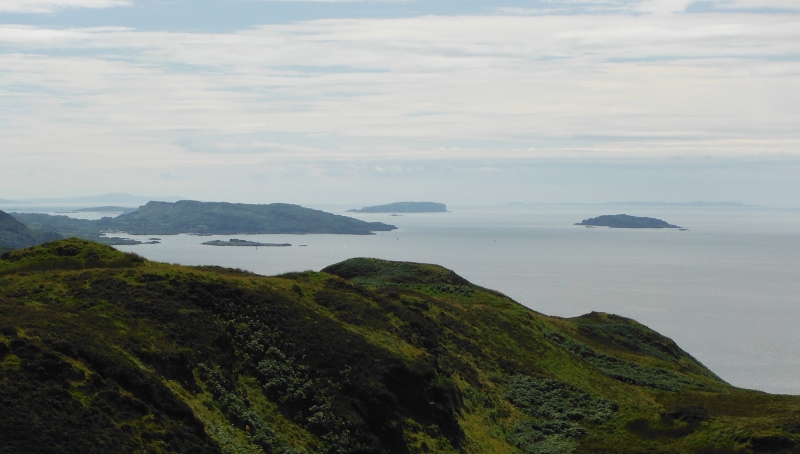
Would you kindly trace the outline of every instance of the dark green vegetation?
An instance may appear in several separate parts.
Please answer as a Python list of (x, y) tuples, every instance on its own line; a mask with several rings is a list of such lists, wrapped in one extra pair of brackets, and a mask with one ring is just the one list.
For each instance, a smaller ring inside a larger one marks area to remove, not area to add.
[(603, 215), (593, 218), (587, 219), (574, 225), (595, 226), (605, 226), (615, 228), (682, 228), (659, 219), (647, 217), (640, 217), (623, 214), (617, 215)]
[(447, 212), (446, 205), (441, 203), (429, 202), (397, 202), (384, 205), (366, 207), (359, 209), (354, 209), (348, 210), (348, 212), (371, 213), (419, 213), (442, 212)]
[(28, 226), (53, 230), (67, 236), (74, 236), (103, 242), (100, 233), (105, 232), (122, 231), (136, 235), (168, 235), (184, 233), (211, 234), (333, 234), (371, 234), (375, 231), (390, 231), (397, 227), (379, 222), (366, 222), (352, 218), (294, 205), (278, 203), (263, 205), (238, 204), (219, 202), (201, 202), (184, 200), (175, 203), (161, 202), (150, 202), (131, 213), (125, 213), (115, 218), (107, 217), (93, 221), (41, 214), (15, 213), (16, 217)]
[(235, 247), (241, 247), (245, 246), (254, 247), (262, 246), (267, 247), (287, 247), (292, 245), (288, 243), (264, 243), (244, 240), (238, 239), (231, 239), (228, 241), (216, 240), (200, 243), (204, 245)]
[(796, 452), (800, 435), (800, 396), (778, 396), (738, 389), (724, 383), (668, 339), (631, 320), (597, 312), (573, 319), (548, 317), (527, 309), (498, 293), (473, 285), (453, 272), (437, 266), (355, 258), (322, 270), (269, 277), (219, 267), (186, 267), (150, 262), (96, 243), (70, 239), (0, 255), (0, 453), (100, 452), (269, 453), (411, 453), (434, 452), (495, 453), (711, 453)]
[(0, 253), (6, 252), (12, 250), (36, 245), (62, 238), (59, 234), (53, 232), (34, 229), (30, 229), (18, 221), (10, 214), (0, 211)]

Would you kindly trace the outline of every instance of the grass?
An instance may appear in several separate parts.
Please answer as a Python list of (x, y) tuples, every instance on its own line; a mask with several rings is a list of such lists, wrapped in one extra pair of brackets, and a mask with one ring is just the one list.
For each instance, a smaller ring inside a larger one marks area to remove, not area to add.
[(431, 265), (355, 259), (315, 272), (268, 277), (213, 267), (193, 268), (149, 262), (94, 243), (64, 240), (0, 257), (0, 420), (1, 452), (79, 452), (166, 452), (401, 453), (444, 452), (486, 453), (693, 452), (792, 452), (800, 439), (800, 398), (739, 390), (721, 381), (670, 340), (630, 320), (598, 312), (570, 320), (548, 317), (523, 307), (499, 293), (474, 286), (451, 271)]

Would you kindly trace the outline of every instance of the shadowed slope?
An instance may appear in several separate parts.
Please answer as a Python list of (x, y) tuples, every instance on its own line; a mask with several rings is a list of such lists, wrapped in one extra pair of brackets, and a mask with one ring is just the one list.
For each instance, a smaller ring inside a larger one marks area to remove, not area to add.
[(61, 236), (53, 232), (48, 232), (29, 229), (9, 214), (0, 210), (0, 253), (16, 249), (32, 246), (61, 238)]

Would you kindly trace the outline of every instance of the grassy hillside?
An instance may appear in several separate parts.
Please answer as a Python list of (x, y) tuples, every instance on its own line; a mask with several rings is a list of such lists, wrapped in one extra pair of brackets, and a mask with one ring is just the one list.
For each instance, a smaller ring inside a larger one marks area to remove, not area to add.
[(0, 255), (0, 453), (38, 452), (381, 453), (461, 452), (468, 453), (795, 452), (800, 436), (800, 396), (776, 396), (730, 387), (667, 338), (631, 320), (600, 312), (566, 320), (533, 312), (498, 293), (472, 285), (452, 271), (431, 265), (354, 258), (322, 270), (268, 277), (217, 267), (185, 267), (156, 263), (94, 243), (71, 239)]
[(42, 214), (16, 213), (17, 218), (29, 226), (54, 230), (65, 235), (94, 239), (103, 231), (123, 231), (131, 234), (150, 235), (167, 235), (183, 233), (214, 234), (352, 234), (367, 235), (377, 231), (390, 231), (397, 227), (379, 222), (367, 222), (345, 216), (337, 215), (296, 205), (278, 203), (262, 205), (215, 202), (203, 202), (185, 200), (174, 203), (162, 202), (149, 202), (135, 211), (112, 218), (108, 217), (94, 221)]
[(59, 235), (53, 232), (34, 230), (30, 229), (18, 221), (10, 214), (0, 211), (0, 253), (6, 252), (15, 249), (36, 245), (61, 238)]

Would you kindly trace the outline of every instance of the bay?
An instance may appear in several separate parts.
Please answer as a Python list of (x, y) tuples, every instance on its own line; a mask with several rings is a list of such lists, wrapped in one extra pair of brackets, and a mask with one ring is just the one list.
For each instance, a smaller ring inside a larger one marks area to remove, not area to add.
[[(756, 208), (680, 207), (615, 207), (568, 205), (542, 205), (538, 206), (450, 207), (452, 212), (401, 215), (345, 213), (359, 219), (392, 223), (400, 229), (367, 236), (333, 235), (247, 235), (202, 237), (189, 235), (162, 236), (162, 244), (118, 247), (153, 260), (190, 265), (215, 265), (240, 268), (267, 275), (321, 268), (352, 257), (371, 257), (438, 264), (452, 269), (475, 284), (501, 291), (526, 306), (549, 315), (570, 317), (593, 311), (609, 312), (632, 318), (668, 336), (731, 384), (775, 393), (800, 394), (800, 224), (800, 211)], [(572, 225), (591, 216), (621, 213), (657, 217), (689, 230), (588, 228)], [(261, 242), (292, 243), (292, 247), (231, 248), (200, 245), (207, 240), (235, 238)], [(314, 207), (343, 215), (346, 207)], [(150, 237), (121, 235), (145, 240)]]

